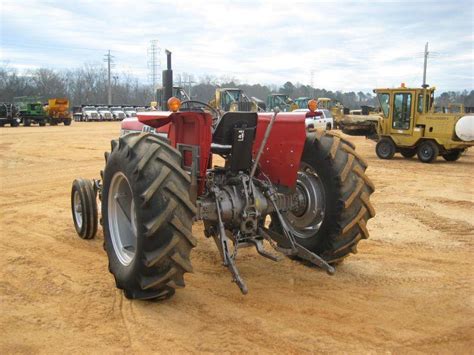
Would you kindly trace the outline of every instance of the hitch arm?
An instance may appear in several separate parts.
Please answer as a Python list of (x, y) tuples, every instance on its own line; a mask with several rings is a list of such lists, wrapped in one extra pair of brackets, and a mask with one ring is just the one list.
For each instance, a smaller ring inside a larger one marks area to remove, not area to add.
[[(303, 259), (308, 261), (326, 271), (329, 275), (333, 275), (335, 272), (335, 268), (327, 263), (326, 261), (316, 254), (310, 251), (295, 241), (293, 245), (295, 249), (288, 249), (275, 246), (271, 243), (276, 249), (286, 255), (290, 255), (297, 256)], [(283, 245), (287, 245), (292, 242), (284, 235), (277, 233), (266, 228), (262, 226), (261, 230), (266, 238), (274, 241)]]
[[(235, 263), (234, 257), (230, 254), (229, 249), (229, 245), (232, 241), (226, 236), (224, 225), (222, 221), (220, 203), (218, 198), (216, 195), (216, 201), (218, 220), (218, 224), (219, 228), (218, 233), (218, 238), (215, 238), (216, 243), (221, 253), (223, 260), (223, 264), (228, 268), (232, 275), (232, 281), (236, 283), (241, 291), (244, 295), (248, 293), (248, 289), (245, 283), (241, 277), (239, 272)], [(220, 239), (218, 244), (216, 239)]]

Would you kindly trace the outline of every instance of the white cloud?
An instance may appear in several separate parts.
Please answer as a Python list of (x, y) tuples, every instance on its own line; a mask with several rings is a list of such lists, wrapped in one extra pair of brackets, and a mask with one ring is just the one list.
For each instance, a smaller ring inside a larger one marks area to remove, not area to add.
[(310, 84), (310, 71), (314, 70), (314, 82), (316, 86), (334, 90), (368, 90), (377, 86), (395, 86), (402, 82), (412, 85), (420, 85), (422, 74), (422, 50), (426, 41), (430, 41), (430, 50), (437, 52), (429, 61), (428, 81), (443, 90), (473, 89), (473, 4), (469, 1), (446, 2), (426, 1), (369, 2), (333, 1), (320, 2), (306, 1), (289, 2), (285, 1), (133, 1), (96, 2), (90, 1), (67, 3), (56, 1), (4, 1), (2, 2), (1, 33), (1, 59), (18, 68), (45, 66), (56, 68), (79, 66), (85, 62), (101, 62), (106, 50), (111, 49), (115, 57), (117, 71), (127, 71), (146, 79), (146, 50), (150, 40), (158, 39), (163, 50), (167, 47), (174, 52), (173, 62), (175, 72), (187, 72), (198, 76), (206, 74), (239, 78), (240, 82), (281, 84), (288, 81)]

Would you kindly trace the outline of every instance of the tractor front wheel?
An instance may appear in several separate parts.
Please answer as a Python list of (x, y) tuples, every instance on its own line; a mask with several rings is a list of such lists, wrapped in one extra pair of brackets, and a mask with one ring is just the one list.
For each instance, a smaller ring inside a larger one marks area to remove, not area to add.
[(394, 144), (392, 140), (388, 138), (383, 138), (377, 143), (376, 148), (376, 152), (377, 156), (381, 159), (392, 159), (395, 153), (396, 149)]
[(177, 288), (184, 287), (183, 273), (192, 271), (190, 256), (191, 249), (196, 246), (196, 241), (192, 234), (192, 219), (196, 212), (195, 205), (191, 202), (189, 194), (190, 177), (181, 167), (182, 155), (161, 138), (147, 133), (132, 133), (122, 137), (117, 141), (112, 141), (112, 152), (108, 156), (104, 173), (102, 197), (102, 212), (105, 248), (109, 261), (109, 270), (113, 274), (117, 287), (124, 290), (125, 296), (132, 299), (163, 299), (172, 296)]
[[(343, 259), (351, 253), (356, 253), (358, 241), (370, 237), (366, 225), (368, 220), (375, 216), (375, 211), (370, 201), (370, 196), (374, 191), (374, 185), (365, 173), (367, 164), (363, 158), (354, 151), (355, 147), (352, 143), (333, 131), (324, 133), (317, 131), (308, 135), (303, 152), (300, 170), (298, 174), (296, 189), (304, 204), (294, 211), (287, 212), (284, 216), (287, 223), (298, 243), (319, 255), (330, 263), (336, 263)], [(283, 233), (277, 217), (273, 214), (271, 227), (275, 232)]]
[(74, 180), (71, 193), (71, 205), (72, 215), (76, 231), (79, 237), (83, 239), (91, 239), (95, 237), (98, 224), (98, 217), (96, 195), (93, 185), (93, 181), (81, 178)]

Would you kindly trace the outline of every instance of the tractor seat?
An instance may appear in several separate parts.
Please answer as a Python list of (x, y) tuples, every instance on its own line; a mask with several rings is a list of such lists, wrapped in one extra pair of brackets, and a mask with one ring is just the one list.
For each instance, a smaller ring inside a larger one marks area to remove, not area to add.
[(257, 117), (258, 117), (256, 112), (226, 112), (217, 123), (216, 127), (213, 133), (212, 142), (217, 144), (224, 145), (233, 145), (233, 136), (235, 128), (250, 128), (255, 129), (257, 125)]
[(211, 152), (223, 156), (229, 164), (231, 172), (249, 171), (252, 161), (252, 148), (256, 132), (257, 122), (258, 116), (256, 112), (226, 112), (218, 122), (213, 133), (211, 148)]
[(232, 147), (231, 145), (223, 145), (215, 143), (211, 143), (211, 152), (215, 154), (226, 156), (226, 155), (230, 154)]

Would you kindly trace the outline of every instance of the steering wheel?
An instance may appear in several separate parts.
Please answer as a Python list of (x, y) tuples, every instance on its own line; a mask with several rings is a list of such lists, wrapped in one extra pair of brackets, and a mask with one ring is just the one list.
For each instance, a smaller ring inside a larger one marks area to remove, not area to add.
[[(186, 100), (181, 103), (181, 107), (183, 111), (183, 106), (187, 107), (184, 107), (184, 111), (197, 111), (202, 112), (206, 111), (203, 108), (203, 107), (207, 109), (212, 112), (213, 116), (213, 128), (221, 118), (220, 112), (208, 104), (204, 102), (196, 100)], [(201, 107), (197, 106), (200, 105)]]

